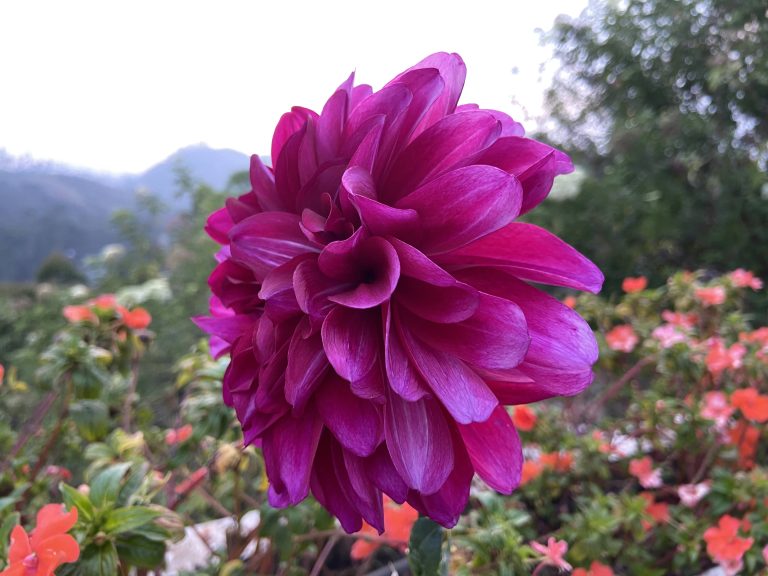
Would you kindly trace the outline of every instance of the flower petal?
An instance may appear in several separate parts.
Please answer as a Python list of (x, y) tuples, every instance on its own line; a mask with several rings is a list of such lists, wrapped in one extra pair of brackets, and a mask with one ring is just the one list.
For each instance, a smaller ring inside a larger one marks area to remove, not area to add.
[(396, 322), (393, 322), (391, 306), (386, 305), (384, 312), (385, 326), (384, 330), (385, 366), (386, 373), (391, 389), (405, 400), (415, 401), (426, 395), (427, 391), (422, 378), (412, 363), (406, 351)]
[(525, 223), (510, 223), (505, 227), (449, 253), (440, 255), (434, 258), (437, 263), (450, 270), (482, 266), (500, 268), (524, 280), (585, 290), (596, 293), (601, 289), (604, 278), (597, 266), (573, 248), (552, 234), (537, 226)]
[(8, 560), (10, 564), (14, 564), (22, 562), (24, 558), (30, 555), (33, 551), (30, 544), (29, 536), (22, 526), (16, 525), (11, 532), (10, 541), (10, 545), (8, 551)]
[(322, 381), (329, 368), (328, 360), (325, 353), (321, 336), (319, 332), (315, 332), (310, 335), (305, 335), (309, 322), (306, 317), (296, 328), (288, 350), (288, 362), (285, 374), (285, 399), (294, 407), (294, 414), (299, 415), (303, 410), (308, 400)]
[(357, 272), (359, 276), (360, 283), (350, 291), (342, 292), (329, 296), (329, 300), (348, 307), (361, 309), (372, 308), (388, 300), (394, 291), (400, 275), (400, 264), (394, 247), (386, 240), (380, 237), (371, 237), (361, 242), (359, 250), (355, 256)]
[(520, 439), (511, 419), (503, 406), (498, 406), (487, 420), (483, 422), (459, 426), (459, 430), (473, 465), (478, 474), (489, 486), (502, 493), (509, 494), (519, 485), (521, 476), (523, 457)]
[(450, 251), (470, 243), (502, 228), (514, 220), (520, 209), (522, 198), (522, 189), (516, 178), (497, 168), (489, 166), (469, 166), (445, 173), (420, 187), (397, 202), (395, 206), (402, 209), (414, 209), (419, 215), (419, 221), (424, 230), (424, 237), (418, 248), (427, 255)]
[(435, 401), (425, 397), (414, 402), (405, 401), (398, 394), (390, 393), (386, 404), (385, 417), (385, 437), (388, 450), (395, 468), (408, 486), (425, 494), (435, 493), (442, 486), (453, 468), (454, 462), (454, 455), (449, 428), (441, 409)]
[(77, 521), (78, 515), (77, 509), (73, 507), (69, 512), (63, 504), (47, 504), (38, 511), (36, 518), (36, 527), (32, 532), (30, 536), (30, 543), (33, 549), (37, 550), (41, 542), (55, 535), (65, 533), (71, 529)]
[(337, 306), (328, 313), (322, 325), (322, 340), (324, 349), (330, 363), (338, 375), (349, 381), (357, 381), (363, 378), (373, 367), (376, 360), (381, 331), (380, 322), (380, 315), (379, 311), (357, 310)]
[(408, 487), (400, 476), (395, 467), (389, 454), (386, 444), (381, 444), (372, 455), (365, 459), (365, 465), (369, 480), (383, 492), (388, 495), (391, 499), (400, 504), (404, 502), (408, 493)]

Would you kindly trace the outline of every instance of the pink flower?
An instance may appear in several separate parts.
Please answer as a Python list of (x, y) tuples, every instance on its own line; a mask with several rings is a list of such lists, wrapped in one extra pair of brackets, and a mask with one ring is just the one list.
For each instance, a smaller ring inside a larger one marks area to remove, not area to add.
[(191, 437), (193, 432), (193, 428), (191, 424), (187, 424), (179, 428), (168, 430), (165, 435), (165, 441), (166, 445), (171, 446), (183, 443)]
[(653, 330), (652, 337), (659, 341), (662, 348), (667, 349), (672, 347), (677, 344), (686, 342), (688, 338), (683, 332), (679, 331), (677, 327), (672, 324), (663, 324)]
[(533, 572), (535, 576), (544, 566), (552, 566), (562, 571), (568, 571), (572, 570), (572, 566), (563, 558), (568, 550), (568, 543), (562, 540), (558, 541), (553, 537), (549, 537), (546, 546), (535, 541), (531, 541), (530, 545), (533, 549), (543, 555), (541, 562)]
[(677, 489), (677, 493), (680, 499), (681, 504), (690, 508), (694, 508), (710, 491), (709, 483), (705, 482), (694, 484), (688, 484), (680, 485)]
[(762, 289), (763, 283), (761, 279), (757, 277), (750, 271), (740, 268), (731, 272), (728, 276), (734, 286), (740, 288), (750, 288), (755, 291)]
[(668, 323), (683, 329), (692, 329), (698, 321), (697, 315), (693, 313), (689, 313), (675, 312), (667, 310), (664, 310), (661, 315), (663, 320)]
[(641, 458), (632, 460), (629, 465), (629, 471), (631, 475), (637, 478), (641, 486), (647, 489), (657, 488), (662, 485), (661, 473), (660, 469), (654, 469), (652, 461), (649, 455)]
[(723, 372), (727, 370), (734, 370), (740, 368), (743, 364), (743, 359), (746, 353), (746, 347), (740, 343), (736, 343), (727, 348), (721, 338), (711, 338), (708, 342), (708, 347), (705, 362), (707, 368), (714, 376), (718, 376)]
[(609, 347), (613, 350), (629, 353), (634, 349), (639, 341), (638, 337), (631, 325), (626, 324), (617, 326), (610, 330), (606, 335), (606, 341)]
[(719, 305), (724, 303), (726, 298), (726, 289), (722, 286), (712, 286), (714, 287), (697, 288), (694, 293), (696, 298), (706, 307)]
[(223, 246), (209, 282), (213, 292), (211, 315), (196, 322), (215, 337), (211, 347), (232, 357), (223, 382), (225, 402), (234, 408), (243, 427), (245, 444), (261, 442), (273, 506), (295, 505), (311, 492), (352, 533), (366, 523), (383, 530), (382, 492), (447, 526), (454, 526), (467, 501), (474, 472), (495, 489), (509, 494), (519, 482), (523, 462), (519, 437), (503, 405), (527, 403), (554, 396), (576, 394), (590, 384), (597, 350), (592, 332), (578, 314), (528, 283), (533, 281), (597, 292), (603, 280), (599, 269), (572, 248), (541, 228), (513, 220), (545, 199), (555, 176), (573, 169), (565, 154), (523, 136), (523, 128), (504, 113), (457, 103), (466, 71), (458, 55), (433, 54), (376, 92), (347, 79), (318, 113), (297, 106), (280, 119), (273, 138), (271, 170), (253, 155), (250, 191), (211, 215), (206, 231)]
[(700, 413), (702, 417), (715, 422), (715, 426), (722, 429), (726, 424), (733, 413), (734, 409), (730, 404), (725, 393), (718, 391), (711, 391), (704, 394), (704, 405)]
[(622, 285), (622, 290), (627, 293), (635, 293), (643, 291), (647, 286), (647, 278), (643, 276), (638, 277), (628, 277), (623, 280)]

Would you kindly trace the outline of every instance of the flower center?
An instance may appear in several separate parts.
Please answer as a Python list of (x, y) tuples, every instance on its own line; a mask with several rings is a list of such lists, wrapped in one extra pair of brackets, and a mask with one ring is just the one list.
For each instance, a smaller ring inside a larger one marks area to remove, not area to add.
[(27, 556), (23, 559), (22, 564), (25, 568), (25, 574), (28, 576), (33, 576), (37, 573), (37, 569), (39, 564), (39, 557), (34, 552)]

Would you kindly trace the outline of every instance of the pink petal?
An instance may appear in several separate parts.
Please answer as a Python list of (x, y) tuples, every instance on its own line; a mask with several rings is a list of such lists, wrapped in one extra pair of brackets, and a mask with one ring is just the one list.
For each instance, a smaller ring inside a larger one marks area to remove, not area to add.
[(205, 231), (212, 239), (220, 244), (229, 244), (229, 238), (228, 234), (234, 223), (226, 207), (224, 207), (213, 212), (208, 218), (205, 225)]
[(434, 257), (438, 264), (453, 270), (478, 266), (488, 266), (502, 269), (524, 280), (585, 290), (596, 293), (600, 290), (604, 278), (599, 269), (589, 260), (573, 248), (552, 234), (537, 226), (525, 223), (510, 223), (505, 227), (452, 252)]
[(345, 468), (338, 467), (336, 463), (335, 452), (338, 448), (330, 435), (326, 433), (322, 437), (317, 450), (317, 460), (324, 463), (323, 467), (318, 466), (312, 467), (311, 486), (314, 497), (332, 514), (338, 518), (344, 530), (350, 533), (359, 531), (362, 527), (362, 517), (356, 505), (351, 501), (349, 493), (352, 491), (349, 486), (349, 480)]
[(326, 317), (322, 326), (322, 340), (324, 349), (329, 361), (338, 375), (348, 381), (357, 381), (363, 378), (373, 367), (376, 360), (378, 346), (380, 339), (381, 329), (378, 311), (360, 310), (351, 309), (338, 306), (331, 310)]
[(288, 350), (288, 362), (285, 375), (285, 398), (294, 408), (294, 414), (300, 414), (309, 399), (328, 371), (329, 365), (324, 350), (320, 333), (316, 332), (308, 336), (304, 335), (309, 322), (306, 317), (296, 328)]
[(473, 465), (478, 474), (489, 486), (502, 493), (509, 494), (519, 485), (521, 475), (523, 458), (520, 440), (516, 430), (508, 414), (503, 406), (498, 406), (493, 412), (490, 418), (484, 422), (460, 425), (459, 430)]
[(251, 269), (258, 280), (262, 280), (272, 269), (284, 264), (296, 256), (309, 252), (318, 252), (317, 248), (310, 244), (301, 231), (298, 215), (281, 212), (258, 213), (235, 225), (230, 232), (232, 257)]
[(424, 238), (418, 247), (423, 253), (432, 254), (454, 250), (502, 228), (514, 220), (519, 212), (522, 198), (522, 190), (516, 178), (497, 168), (488, 166), (470, 166), (445, 173), (422, 186), (396, 203), (397, 208), (414, 210), (419, 214), (420, 223), (424, 230)]
[(316, 399), (318, 411), (326, 425), (341, 444), (353, 453), (359, 456), (367, 456), (372, 454), (383, 438), (383, 423), (379, 408), (370, 401), (359, 398), (350, 391), (349, 384), (333, 375), (327, 378), (316, 394)]
[(271, 169), (265, 166), (258, 155), (252, 155), (250, 166), (250, 181), (252, 189), (262, 210), (267, 211), (281, 211), (290, 210), (292, 207), (286, 205), (283, 200), (277, 193), (275, 185), (274, 176)]
[(384, 331), (385, 363), (386, 375), (392, 390), (404, 399), (414, 401), (423, 397), (427, 392), (423, 379), (412, 363), (405, 349), (397, 322), (393, 320), (391, 306), (387, 305), (384, 311), (385, 327)]
[(372, 237), (363, 241), (360, 246), (359, 252), (355, 254), (356, 266), (360, 283), (350, 291), (338, 293), (328, 297), (332, 301), (353, 308), (363, 309), (375, 307), (388, 300), (394, 291), (400, 275), (400, 264), (394, 247), (386, 240), (380, 237)]
[(423, 398), (414, 402), (405, 401), (396, 394), (390, 392), (385, 411), (385, 437), (387, 446), (395, 468), (408, 486), (424, 494), (434, 493), (444, 484), (454, 465), (454, 456), (449, 427), (438, 404), (429, 398)]
[(400, 503), (404, 502), (407, 496), (408, 488), (402, 478), (397, 471), (390, 456), (386, 445), (382, 443), (372, 455), (365, 459), (365, 467), (369, 481), (395, 501), (395, 502)]

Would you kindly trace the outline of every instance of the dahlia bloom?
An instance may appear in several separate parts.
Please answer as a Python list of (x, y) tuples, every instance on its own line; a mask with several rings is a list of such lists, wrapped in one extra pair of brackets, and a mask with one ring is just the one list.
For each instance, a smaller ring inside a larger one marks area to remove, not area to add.
[(475, 471), (492, 488), (508, 494), (519, 484), (523, 458), (518, 435), (504, 405), (528, 403), (555, 396), (577, 394), (590, 384), (598, 347), (588, 326), (573, 310), (527, 283), (536, 282), (598, 292), (604, 279), (598, 268), (574, 249), (538, 226), (513, 221), (545, 199), (556, 176), (573, 170), (567, 155), (523, 135), (522, 126), (504, 113), (468, 104), (457, 106), (466, 70), (459, 56), (440, 52), (426, 58), (374, 93), (368, 85), (354, 85), (352, 76), (331, 96), (320, 113), (296, 106), (279, 120), (272, 142), (272, 169), (254, 155), (251, 161), (251, 190), (209, 216), (207, 232), (222, 245), (211, 279), (211, 316), (195, 320), (210, 335), (212, 353), (232, 357), (223, 381), (224, 401), (233, 406), (242, 425), (246, 444), (261, 443), (269, 482), (269, 500), (273, 506), (290, 506), (313, 494), (351, 533), (360, 529), (364, 520), (380, 532), (384, 529), (383, 493), (398, 503), (406, 502), (445, 526), (453, 526), (467, 503), (470, 483)]

